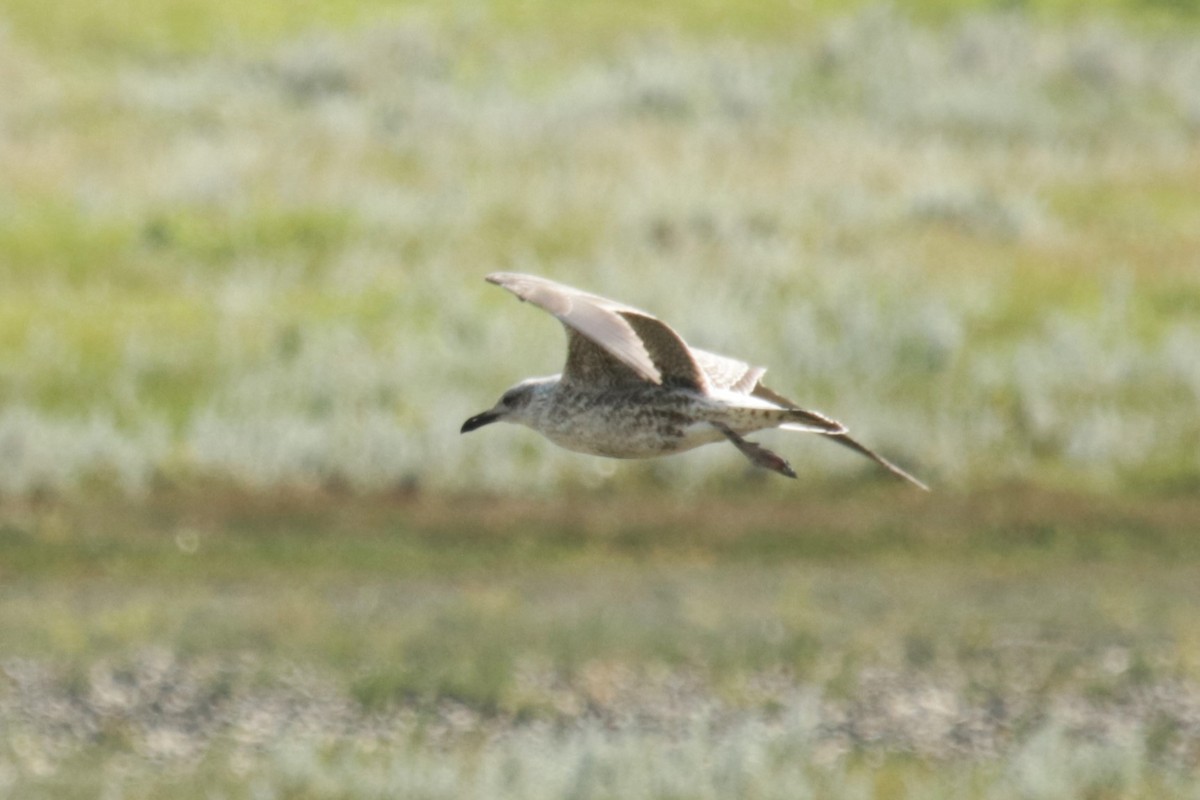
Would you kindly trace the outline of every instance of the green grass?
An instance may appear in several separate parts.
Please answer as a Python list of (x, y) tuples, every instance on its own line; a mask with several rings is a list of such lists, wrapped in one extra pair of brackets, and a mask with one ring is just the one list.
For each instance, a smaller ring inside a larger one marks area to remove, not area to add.
[[(658, 797), (637, 753), (680, 753), (724, 765), (675, 777), (692, 791), (727, 792), (732, 771), (770, 797), (794, 780), (793, 768), (829, 791), (865, 783), (865, 797), (892, 797), (896, 782), (972, 797), (1018, 790), (1011, 781), (1047, 780), (1071, 790), (1105, 784), (1115, 797), (1184, 796), (1178, 783), (1198, 753), (1185, 705), (1139, 711), (1138, 702), (1200, 682), (1195, 501), (1109, 501), (1016, 488), (963, 497), (918, 498), (893, 490), (740, 503), (627, 498), (618, 510), (603, 496), (583, 495), (555, 503), (472, 500), (249, 496), (214, 487), (139, 504), (115, 503), (9, 508), (0, 523), (0, 652), (28, 707), (56, 697), (108, 731), (99, 738), (69, 734), (26, 720), (10, 732), (0, 762), (11, 766), (24, 796), (89, 796), (81, 777), (126, 762), (124, 797), (146, 797), (185, 777), (238, 798), (254, 786), (240, 770), (251, 763), (262, 781), (289, 796), (373, 797), (370, 780), (417, 780), (408, 770), (451, 769), (459, 776), (427, 796), (514, 796), (531, 791), (541, 755), (565, 766), (562, 777), (586, 797), (606, 796), (585, 763), (588, 758), (627, 774), (633, 796)], [(888, 732), (888, 697), (916, 703), (936, 688), (963, 713), (993, 713), (1009, 720), (990, 754), (953, 753), (946, 737), (913, 721)], [(1099, 724), (1123, 719), (1137, 730), (1136, 747), (1104, 737), (1089, 746), (1070, 720), (1046, 711), (1074, 702)], [(829, 719), (833, 709), (885, 725), (877, 738), (843, 740), (805, 715)], [(306, 733), (272, 711), (276, 697), (289, 697), (295, 714), (325, 713), (325, 727)], [(508, 787), (487, 789), (484, 767), (492, 758), (510, 762)], [(255, 719), (283, 726), (269, 742), (235, 733)], [(42, 743), (50, 765), (39, 771), (29, 743)], [(648, 715), (644, 728), (621, 721), (630, 713)], [(613, 727), (603, 735), (589, 727), (597, 717)], [(155, 730), (174, 731), (179, 740), (153, 738)], [(31, 664), (46, 674), (28, 684)]]
[[(159, 4), (143, 13), (148, 40), (177, 47), (155, 20), (179, 14), (197, 47), (157, 62), (132, 43), (112, 43), (113, 61), (81, 46), (67, 65), (20, 46), (0, 66), (13, 76), (0, 175), (8, 188), (0, 218), (0, 429), (20, 444), (3, 484), (6, 494), (70, 493), (116, 474), (127, 489), (204, 477), (275, 489), (324, 482), (366, 491), (417, 484), (430, 489), (552, 491), (609, 484), (729, 489), (753, 484), (716, 450), (648, 465), (608, 465), (560, 453), (519, 431), (494, 431), (449, 443), (445, 435), (519, 377), (558, 368), (561, 341), (552, 321), (536, 318), (478, 280), (493, 268), (537, 271), (656, 311), (696, 344), (770, 365), (772, 386), (830, 413), (935, 483), (969, 486), (1016, 479), (1103, 492), (1124, 485), (1173, 491), (1196, 484), (1197, 283), (1190, 39), (1125, 25), (1054, 27), (1037, 16), (960, 16), (944, 25), (903, 9), (862, 9), (838, 20), (799, 4), (786, 13), (814, 18), (736, 43), (716, 32), (717, 5), (678, 6), (684, 26), (674, 37), (621, 38), (599, 26), (596, 49), (571, 43), (593, 15), (617, 26), (616, 10), (573, 4), (551, 33), (548, 4), (499, 4), (459, 25), (408, 6), (314, 9), (312, 36), (295, 33), (273, 4), (240, 7)], [(870, 476), (844, 455), (797, 439), (784, 447), (806, 475)], [(250, 26), (239, 15), (258, 18), (262, 37), (216, 45), (209, 38)], [(637, 31), (668, 6), (650, 3), (623, 30)], [(12, 11), (13, 37), (36, 23)]]
[[(126, 0), (117, 6), (98, 8), (88, 3), (66, 2), (47, 8), (31, 0), (5, 0), (0, 9), (17, 36), (59, 56), (115, 58), (161, 58), (264, 44), (320, 30), (356, 28), (377, 21), (415, 16), (449, 26), (485, 26), (518, 35), (554, 30), (561, 43), (593, 49), (632, 36), (667, 32), (687, 37), (745, 37), (762, 42), (786, 38), (826, 20), (856, 11), (870, 3), (796, 3), (783, 0), (735, 4), (698, 0), (655, 0), (648, 2), (585, 0), (564, 6), (551, 0), (503, 0), (481, 3), (416, 0), (372, 0), (366, 3), (343, 0), (307, 0), (302, 3), (260, 0), (250, 4), (226, 2)], [(1162, 28), (1194, 24), (1200, 15), (1196, 0), (1111, 0), (1083, 5), (1060, 0), (908, 0), (895, 4), (904, 13), (927, 22), (946, 23), (969, 13), (1004, 13), (1016, 9), (1059, 25), (1092, 15)]]
[[(1173, 642), (1186, 633), (1196, 599), (1188, 587), (1197, 551), (1192, 501), (1120, 502), (1008, 489), (973, 497), (913, 500), (896, 491), (769, 501), (752, 513), (720, 501), (685, 507), (644, 500), (615, 515), (599, 497), (530, 508), (498, 502), (379, 502), (319, 495), (264, 503), (214, 491), (136, 506), (112, 502), (8, 513), (0, 532), (7, 597), (0, 650), (57, 659), (128, 653), (160, 643), (177, 643), (187, 652), (227, 656), (258, 650), (353, 673), (353, 665), (396, 666), (407, 676), (407, 651), (423, 653), (414, 681), (470, 663), (496, 672), (453, 679), (500, 704), (514, 665), (487, 652), (525, 652), (568, 673), (587, 661), (664, 662), (733, 675), (776, 667), (796, 668), (828, 648), (906, 659), (924, 668), (937, 652), (947, 656), (967, 629), (1023, 624), (1080, 637), (1061, 646), (1069, 651), (1132, 634), (1148, 646)], [(1200, 653), (1179, 652), (1171, 670), (1196, 675)], [(761, 637), (771, 621), (782, 625), (778, 647)], [(442, 690), (436, 681), (414, 692), (435, 700)], [(28, 609), (46, 602), (58, 610), (30, 617)], [(963, 598), (963, 605), (944, 606), (947, 597)], [(621, 606), (604, 608), (617, 595)]]
[[(1194, 798), (1200, 654), (1196, 488), (1200, 485), (1200, 350), (1194, 2), (919, 2), (890, 4), (658, 2), (124, 2), (0, 3), (0, 681), (0, 794), (30, 798), (656, 798), (713, 797)], [(762, 435), (802, 473), (800, 483), (769, 479), (724, 447), (639, 464), (584, 458), (503, 426), (460, 438), (457, 427), (519, 378), (560, 368), (559, 326), (479, 280), (496, 268), (542, 273), (658, 312), (694, 344), (769, 365), (772, 387), (829, 412), (936, 487), (925, 497), (818, 439)]]

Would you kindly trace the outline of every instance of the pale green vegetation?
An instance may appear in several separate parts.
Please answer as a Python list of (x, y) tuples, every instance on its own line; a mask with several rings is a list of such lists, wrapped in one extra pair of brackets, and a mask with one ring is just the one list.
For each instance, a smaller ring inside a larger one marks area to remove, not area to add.
[(444, 798), (938, 797), (957, 798), (1195, 797), (1194, 774), (1200, 755), (1200, 593), (1195, 498), (1138, 510), (1118, 502), (1024, 491), (930, 501), (913, 493), (874, 489), (834, 499), (811, 493), (745, 508), (721, 500), (687, 504), (644, 496), (615, 508), (610, 499), (587, 497), (532, 505), (492, 500), (395, 502), (315, 495), (267, 500), (210, 491), (134, 505), (99, 503), (9, 509), (0, 528), (0, 667), (0, 779), (11, 797)]
[[(842, 3), (497, 0), (444, 2), (0, 0), (0, 796), (25, 798), (229, 798), (1197, 798), (1200, 734), (1200, 143), (1200, 39), (1192, 0)], [(930, 497), (889, 482), (868, 464), (810, 436), (764, 435), (802, 474), (798, 484), (755, 472), (728, 446), (640, 464), (562, 453), (524, 429), (495, 427), (461, 438), (457, 427), (519, 378), (559, 370), (564, 342), (557, 323), (480, 280), (496, 268), (537, 272), (656, 311), (695, 344), (769, 365), (772, 387), (830, 413), (936, 486)]]
[[(69, 57), (15, 7), (0, 56), (5, 92), (0, 143), (0, 446), (6, 457), (0, 492), (16, 496), (110, 483), (126, 493), (203, 474), (262, 488), (330, 483), (371, 490), (403, 485), (434, 489), (552, 489), (609, 482), (717, 487), (747, 474), (736, 452), (721, 447), (651, 464), (621, 465), (556, 451), (523, 431), (494, 429), (460, 440), (456, 427), (518, 378), (559, 369), (563, 338), (556, 324), (481, 282), (491, 269), (527, 270), (578, 284), (660, 313), (696, 344), (769, 364), (774, 387), (829, 412), (942, 487), (1024, 478), (1092, 488), (1196, 486), (1200, 471), (1200, 231), (1199, 44), (1189, 32), (1142, 32), (1098, 19), (1055, 28), (1015, 14), (974, 15), (926, 28), (895, 11), (871, 9), (760, 38), (718, 34), (599, 35), (591, 47), (564, 51), (549, 18), (509, 28), (501, 5), (490, 15), (383, 14), (382, 21), (247, 45), (206, 33), (215, 55)], [(872, 473), (857, 457), (793, 436), (778, 445), (808, 477)]]

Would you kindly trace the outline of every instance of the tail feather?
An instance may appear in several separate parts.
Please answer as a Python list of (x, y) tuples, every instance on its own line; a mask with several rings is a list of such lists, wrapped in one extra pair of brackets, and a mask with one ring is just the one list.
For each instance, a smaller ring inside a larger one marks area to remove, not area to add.
[(781, 429), (794, 431), (818, 433), (829, 435), (837, 435), (844, 434), (847, 429), (839, 422), (817, 412), (794, 408), (788, 408), (783, 411), (783, 415), (786, 421), (777, 426)]

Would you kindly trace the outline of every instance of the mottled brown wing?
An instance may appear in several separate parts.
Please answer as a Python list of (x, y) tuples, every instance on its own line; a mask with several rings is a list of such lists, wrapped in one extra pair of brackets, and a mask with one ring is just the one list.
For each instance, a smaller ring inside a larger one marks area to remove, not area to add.
[(743, 394), (748, 394), (754, 389), (762, 375), (766, 372), (765, 368), (751, 365), (738, 359), (719, 355), (693, 347), (690, 352), (692, 357), (706, 375), (710, 386)]
[(557, 317), (568, 330), (568, 356), (563, 375), (564, 382), (629, 382), (630, 374), (646, 383), (703, 388), (704, 376), (691, 357), (686, 344), (669, 326), (652, 316), (635, 308), (546, 279), (518, 273), (495, 273), (487, 276), (487, 280), (510, 291), (522, 300), (530, 302)]
[(649, 382), (631, 368), (594, 342), (571, 327), (564, 324), (568, 339), (568, 351), (562, 381), (566, 383), (577, 382), (588, 386), (612, 388), (623, 386), (645, 385)]
[(704, 374), (694, 359), (688, 346), (674, 330), (656, 318), (640, 312), (620, 311), (620, 315), (632, 328), (641, 341), (658, 371), (664, 386), (676, 386), (704, 392), (707, 382)]

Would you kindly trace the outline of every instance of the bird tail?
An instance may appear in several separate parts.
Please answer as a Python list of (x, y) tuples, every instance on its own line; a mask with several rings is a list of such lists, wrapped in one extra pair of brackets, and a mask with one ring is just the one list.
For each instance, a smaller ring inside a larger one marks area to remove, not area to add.
[(784, 420), (777, 427), (784, 430), (815, 433), (833, 436), (844, 434), (847, 430), (844, 425), (818, 412), (794, 408), (785, 408), (780, 411), (780, 417)]

